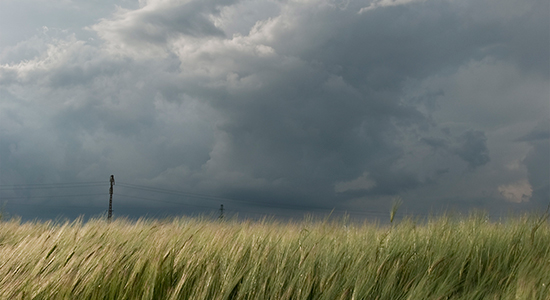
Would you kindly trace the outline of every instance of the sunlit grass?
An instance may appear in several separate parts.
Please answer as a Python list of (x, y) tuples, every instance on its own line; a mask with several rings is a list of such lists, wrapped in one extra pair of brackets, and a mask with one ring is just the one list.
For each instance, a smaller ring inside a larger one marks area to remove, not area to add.
[(420, 224), (410, 220), (395, 222), (388, 226), (353, 223), (345, 220), (284, 223), (273, 221), (216, 221), (194, 218), (183, 218), (163, 221), (153, 220), (130, 221), (118, 219), (109, 224), (102, 220), (57, 224), (50, 222), (21, 223), (16, 220), (1, 220), (0, 225), (0, 299), (545, 299), (550, 299), (550, 227), (547, 221), (532, 217), (512, 218), (500, 223), (490, 222), (481, 213), (467, 218), (439, 217)]

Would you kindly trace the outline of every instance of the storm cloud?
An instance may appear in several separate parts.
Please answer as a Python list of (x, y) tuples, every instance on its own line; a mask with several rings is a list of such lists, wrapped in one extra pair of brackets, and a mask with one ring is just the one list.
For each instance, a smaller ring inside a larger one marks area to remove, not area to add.
[[(369, 212), (386, 209), (391, 198), (402, 196), (405, 209), (415, 214), (454, 203), (466, 209), (478, 207), (540, 208), (548, 202), (548, 129), (550, 62), (548, 5), (542, 1), (462, 1), (440, 0), (412, 1), (248, 1), (149, 0), (136, 2), (120, 0), (117, 7), (104, 3), (86, 14), (80, 1), (70, 1), (73, 11), (83, 15), (82, 21), (67, 21), (67, 29), (54, 30), (47, 20), (37, 21), (35, 35), (23, 37), (0, 47), (0, 182), (4, 199), (21, 195), (12, 185), (104, 181), (112, 173), (124, 184), (186, 193), (185, 202), (214, 212), (223, 201), (235, 210), (269, 214), (281, 209), (300, 215), (310, 210), (328, 211), (332, 209)], [(183, 196), (161, 194), (148, 197), (169, 202), (150, 204), (160, 211)], [(59, 203), (55, 199), (37, 200), (38, 192), (28, 192), (18, 203)], [(100, 206), (103, 198), (91, 197), (86, 203)]]

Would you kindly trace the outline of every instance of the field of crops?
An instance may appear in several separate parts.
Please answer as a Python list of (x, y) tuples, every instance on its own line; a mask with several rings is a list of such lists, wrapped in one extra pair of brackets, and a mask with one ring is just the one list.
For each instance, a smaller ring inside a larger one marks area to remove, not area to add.
[(388, 225), (358, 224), (343, 219), (282, 223), (274, 221), (217, 221), (195, 218), (132, 221), (117, 219), (110, 224), (103, 220), (79, 221), (58, 224), (45, 222), (23, 223), (16, 220), (0, 220), (0, 299), (331, 299), (550, 299), (550, 223), (539, 217), (512, 218), (501, 222), (489, 222), (482, 213), (468, 217), (442, 217), (419, 223), (405, 220)]

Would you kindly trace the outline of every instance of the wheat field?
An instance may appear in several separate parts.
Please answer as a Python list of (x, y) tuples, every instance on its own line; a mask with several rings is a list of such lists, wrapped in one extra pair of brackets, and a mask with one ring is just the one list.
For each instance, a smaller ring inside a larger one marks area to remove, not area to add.
[(34, 222), (22, 223), (16, 219), (0, 221), (0, 299), (305, 299), (537, 299), (550, 300), (550, 225), (546, 219), (534, 216), (515, 217), (499, 222), (491, 222), (482, 213), (465, 217), (442, 216), (421, 222), (405, 220), (388, 225), (358, 224), (344, 218), (336, 220), (306, 220), (295, 222), (225, 220), (217, 221), (204, 218), (178, 218), (167, 220), (129, 220), (117, 219), (110, 223), (100, 219), (60, 223), (50, 222)]

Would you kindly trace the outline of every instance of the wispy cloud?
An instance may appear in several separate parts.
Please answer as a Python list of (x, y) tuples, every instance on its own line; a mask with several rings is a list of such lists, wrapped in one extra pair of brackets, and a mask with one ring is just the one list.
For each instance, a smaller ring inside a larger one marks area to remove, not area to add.
[(427, 0), (374, 0), (366, 7), (364, 7), (359, 10), (359, 14), (361, 14), (377, 9), (377, 8), (386, 7), (405, 5), (412, 3), (420, 2), (424, 2)]

